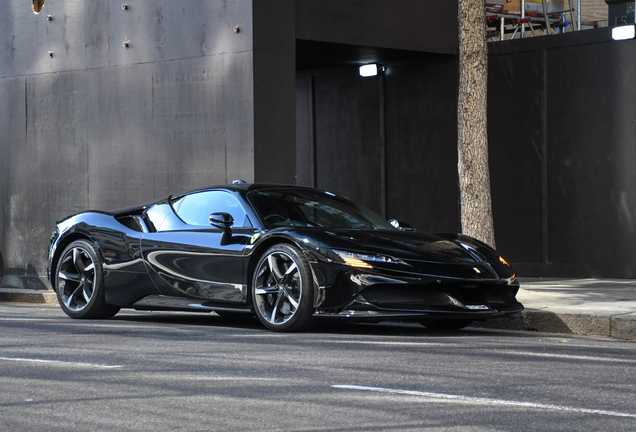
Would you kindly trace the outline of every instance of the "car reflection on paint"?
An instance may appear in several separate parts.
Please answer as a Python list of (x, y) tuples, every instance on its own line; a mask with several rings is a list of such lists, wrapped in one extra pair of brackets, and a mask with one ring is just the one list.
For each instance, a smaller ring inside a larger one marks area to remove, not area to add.
[(48, 275), (63, 311), (73, 318), (110, 318), (122, 308), (149, 310), (210, 311), (220, 315), (255, 314), (265, 327), (278, 331), (299, 331), (309, 328), (322, 317), (377, 322), (385, 320), (417, 321), (430, 328), (463, 328), (475, 320), (516, 315), (524, 308), (515, 298), (519, 287), (512, 268), (496, 251), (479, 241), (464, 235), (420, 233), (395, 220), (388, 222), (365, 207), (329, 192), (305, 187), (240, 183), (216, 186), (170, 197), (148, 204), (110, 212), (88, 211), (71, 216), (59, 222), (50, 241)]

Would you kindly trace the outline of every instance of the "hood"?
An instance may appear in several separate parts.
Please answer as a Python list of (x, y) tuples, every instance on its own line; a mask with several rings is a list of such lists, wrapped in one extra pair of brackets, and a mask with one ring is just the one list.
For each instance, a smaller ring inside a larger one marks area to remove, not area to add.
[(477, 258), (457, 242), (429, 233), (380, 230), (359, 230), (337, 229), (325, 230), (305, 229), (295, 231), (295, 236), (307, 236), (319, 241), (331, 248), (369, 254), (389, 255), (407, 261), (411, 260), (444, 263), (468, 264), (483, 260)]
[(376, 230), (370, 231), (347, 230), (333, 233), (344, 241), (350, 242), (352, 248), (374, 253), (391, 255), (397, 258), (408, 260), (413, 260), (443, 263), (473, 263), (477, 260), (458, 243), (427, 233)]

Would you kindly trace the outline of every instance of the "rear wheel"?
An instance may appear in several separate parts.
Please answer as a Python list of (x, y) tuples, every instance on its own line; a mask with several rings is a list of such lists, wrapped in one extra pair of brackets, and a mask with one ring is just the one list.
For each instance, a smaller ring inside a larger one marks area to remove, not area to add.
[(94, 246), (89, 241), (79, 240), (70, 244), (65, 248), (57, 265), (56, 286), (58, 301), (64, 312), (72, 318), (110, 318), (118, 312), (120, 308), (106, 304), (105, 299), (103, 276), (103, 265), (99, 254)]
[(307, 329), (314, 323), (313, 312), (313, 303), (314, 291), (312, 274), (308, 261), (301, 251), (291, 245), (279, 244), (268, 249), (258, 262), (252, 281), (252, 297), (255, 312), (259, 319), (267, 328), (277, 331), (297, 331)]

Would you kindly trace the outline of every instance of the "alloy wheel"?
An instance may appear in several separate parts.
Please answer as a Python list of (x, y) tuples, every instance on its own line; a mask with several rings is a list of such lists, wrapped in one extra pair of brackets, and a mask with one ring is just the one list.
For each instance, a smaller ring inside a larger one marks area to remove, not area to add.
[(299, 268), (292, 255), (283, 250), (276, 250), (267, 254), (260, 261), (254, 280), (255, 285), (254, 292), (254, 306), (265, 320), (272, 325), (281, 325), (293, 318), (298, 309), (302, 299), (303, 291), (303, 281)]
[(88, 251), (81, 247), (74, 247), (66, 252), (62, 258), (58, 267), (57, 284), (63, 303), (70, 311), (77, 312), (82, 311), (90, 302), (95, 289), (95, 265)]

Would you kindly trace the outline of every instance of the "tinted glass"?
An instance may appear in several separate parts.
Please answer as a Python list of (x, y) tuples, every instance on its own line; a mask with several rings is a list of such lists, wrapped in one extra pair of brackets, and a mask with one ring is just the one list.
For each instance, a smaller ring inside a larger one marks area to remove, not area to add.
[(253, 191), (248, 194), (248, 199), (267, 228), (274, 228), (284, 226), (326, 227), (333, 228), (368, 229), (397, 230), (380, 216), (365, 207), (346, 199), (325, 192), (306, 190), (286, 190), (278, 189), (274, 190)]
[(229, 214), (234, 218), (234, 223), (233, 227), (247, 227), (251, 226), (246, 214), (237, 199), (229, 193), (220, 191), (206, 191), (187, 195), (174, 201), (173, 206), (179, 217), (185, 222), (191, 225), (210, 227), (209, 217), (211, 213), (224, 212)]

